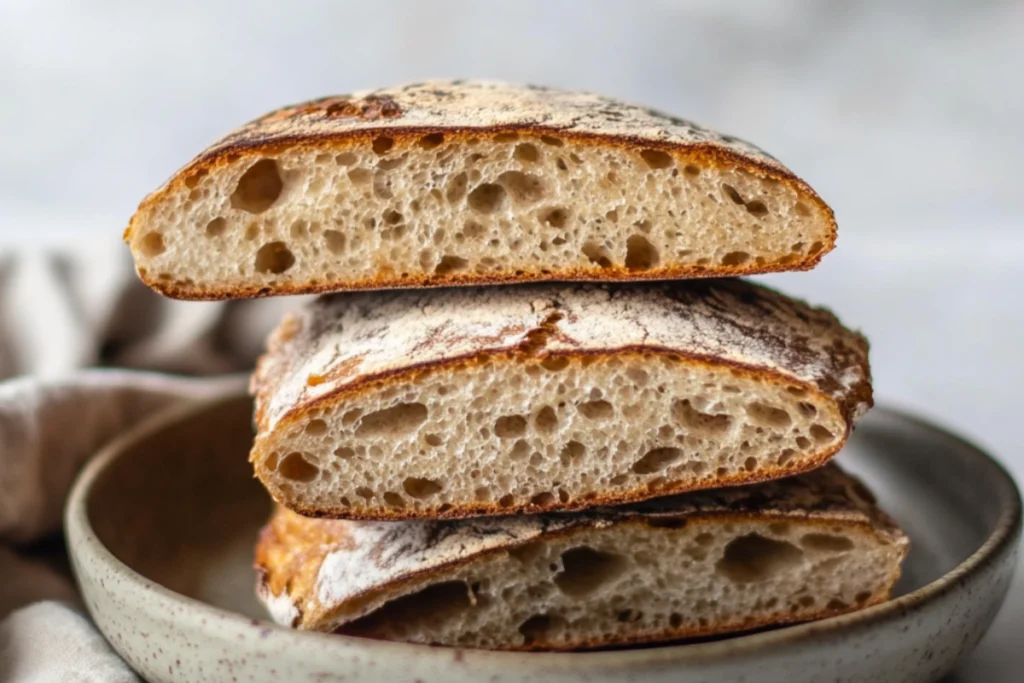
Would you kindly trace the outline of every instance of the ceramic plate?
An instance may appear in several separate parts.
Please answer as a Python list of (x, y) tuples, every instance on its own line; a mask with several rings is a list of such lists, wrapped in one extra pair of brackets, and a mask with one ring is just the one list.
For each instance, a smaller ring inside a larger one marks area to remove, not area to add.
[(1005, 471), (977, 448), (939, 429), (898, 412), (878, 407), (864, 420), (840, 458), (841, 464), (864, 477), (883, 505), (905, 528), (913, 544), (893, 601), (855, 613), (809, 624), (715, 641), (630, 650), (583, 653), (509, 653), (440, 648), (292, 631), (269, 624), (254, 595), (252, 549), (257, 531), (271, 508), (246, 459), (251, 439), (251, 403), (247, 397), (229, 396), (207, 404), (181, 406), (152, 420), (105, 449), (83, 472), (70, 499), (66, 521), (71, 557), (87, 606), (100, 629), (126, 660), (149, 681), (314, 681), (463, 682), (758, 681), (933, 681), (950, 669), (983, 635), (1004, 598), (1015, 563), (1021, 524), (1020, 496)]

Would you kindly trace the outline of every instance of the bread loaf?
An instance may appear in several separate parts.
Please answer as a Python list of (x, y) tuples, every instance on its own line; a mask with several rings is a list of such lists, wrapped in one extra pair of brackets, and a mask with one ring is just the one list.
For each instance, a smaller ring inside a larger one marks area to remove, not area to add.
[(717, 276), (810, 269), (835, 245), (836, 229), (831, 210), (808, 185), (768, 154), (746, 142), (675, 117), (592, 94), (489, 82), (430, 82), (321, 99), (275, 111), (236, 130), (199, 155), (141, 203), (125, 234), (143, 281), (168, 296), (190, 299), (214, 299), (361, 289), (556, 280), (613, 281)]
[(875, 505), (866, 488), (831, 464), (811, 473), (758, 485), (680, 495), (620, 508), (599, 509), (568, 515), (542, 515), (448, 521), (362, 522), (309, 519), (279, 508), (256, 547), (261, 596), (279, 623), (300, 628), (420, 643), (501, 649), (563, 650), (681, 639), (816, 619), (859, 609), (887, 599), (907, 549), (907, 538)]
[(257, 475), (279, 503), (307, 515), (352, 518), (396, 519), (581, 509), (600, 504), (621, 503), (682, 491), (748, 483), (790, 475), (820, 466), (843, 445), (855, 420), (872, 404), (866, 341), (826, 312), (739, 279), (694, 281), (641, 285), (545, 285), (347, 294), (322, 298), (287, 318), (276, 330), (254, 376), (257, 434), (251, 457)]

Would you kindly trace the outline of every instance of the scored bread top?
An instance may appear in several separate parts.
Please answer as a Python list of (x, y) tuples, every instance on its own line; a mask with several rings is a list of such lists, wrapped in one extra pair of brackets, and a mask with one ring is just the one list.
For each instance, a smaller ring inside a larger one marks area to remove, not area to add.
[(251, 382), (257, 401), (257, 426), (261, 436), (276, 429), (286, 418), (297, 417), (319, 402), (353, 394), (381, 383), (401, 383), (405, 375), (456, 364), (489, 354), (523, 358), (535, 355), (576, 355), (644, 350), (658, 350), (746, 369), (764, 377), (801, 384), (834, 400), (848, 425), (861, 416), (872, 404), (867, 340), (846, 328), (829, 312), (743, 280), (701, 280), (647, 285), (536, 285), (511, 288), (472, 288), (424, 291), (363, 293), (321, 298), (287, 317), (272, 335)]
[(753, 144), (736, 137), (711, 130), (689, 120), (593, 93), (482, 80), (429, 81), (326, 97), (281, 108), (249, 122), (212, 145), (169, 181), (173, 183), (225, 154), (314, 141), (327, 137), (353, 137), (385, 131), (404, 132), (426, 132), (436, 130), (485, 129), (556, 131), (564, 136), (598, 137), (638, 144), (662, 143), (666, 146), (700, 147), (710, 154), (752, 165), (804, 184), (776, 159)]
[(873, 495), (857, 480), (832, 463), (813, 471), (772, 482), (665, 497), (620, 507), (595, 508), (570, 515), (548, 514), (455, 520), (412, 520), (399, 523), (310, 519), (279, 507), (258, 543), (256, 563), (261, 573), (261, 591), (265, 601), (289, 597), (294, 610), (286, 611), (306, 628), (324, 628), (324, 621), (344, 622), (373, 610), (386, 598), (374, 599), (375, 594), (393, 590), (407, 591), (406, 583), (443, 574), (484, 555), (540, 539), (627, 523), (664, 527), (698, 517), (733, 519), (789, 519), (867, 527), (884, 540), (906, 549), (907, 539), (897, 526), (876, 504)]
[[(551, 280), (623, 280), (713, 276), (810, 269), (835, 245), (836, 229), (832, 211), (806, 183), (757, 146), (677, 117), (591, 93), (482, 81), (434, 81), (324, 98), (279, 109), (242, 126), (208, 148), (142, 201), (125, 233), (144, 281), (163, 293), (180, 298), (209, 299), (354, 289)], [(513, 196), (507, 217), (476, 215), (466, 206), (466, 172), (471, 190), (490, 187)], [(622, 201), (583, 217), (567, 212), (565, 198), (579, 187), (582, 195), (572, 200), (582, 206), (598, 191)], [(533, 152), (527, 161), (509, 158), (518, 135)], [(453, 190), (459, 199), (431, 209), (431, 194)], [(252, 205), (235, 202), (246, 177)], [(550, 178), (535, 174), (538, 155), (549, 163)], [(623, 151), (600, 161), (584, 150)], [(627, 249), (627, 235), (641, 241), (635, 259)], [(706, 232), (708, 211), (716, 213), (713, 241)], [(452, 241), (458, 230), (468, 230), (466, 243)], [(483, 226), (462, 227), (467, 218), (480, 218)], [(770, 232), (770, 248), (753, 243)], [(598, 177), (595, 163), (611, 163)], [(437, 254), (422, 256), (422, 248), (436, 248)], [(479, 253), (455, 253), (472, 245)], [(649, 259), (648, 247), (661, 257)]]

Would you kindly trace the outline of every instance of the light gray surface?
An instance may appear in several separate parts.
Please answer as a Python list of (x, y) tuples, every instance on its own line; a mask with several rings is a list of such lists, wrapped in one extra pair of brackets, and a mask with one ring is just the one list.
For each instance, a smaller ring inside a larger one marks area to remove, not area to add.
[[(73, 244), (82, 238), (116, 239), (138, 200), (198, 150), (235, 125), (280, 104), (317, 95), (433, 76), (484, 76), (593, 89), (660, 107), (756, 141), (810, 181), (835, 208), (840, 225), (840, 245), (815, 272), (769, 278), (786, 290), (829, 305), (871, 337), (878, 395), (942, 421), (992, 449), (1023, 479), (1024, 461), (1018, 427), (1022, 408), (1024, 309), (1014, 290), (1024, 252), (1022, 173), (1024, 90), (1016, 86), (1024, 69), (1024, 7), (1018, 2), (771, 1), (627, 2), (305, 2), (287, 8), (275, 2), (86, 3), (16, 0), (0, 5), (0, 81), (6, 106), (0, 108), (0, 243)], [(1024, 576), (1018, 576), (1011, 601), (960, 675), (962, 681), (1014, 681), (1024, 664), (1018, 636), (1024, 629)]]

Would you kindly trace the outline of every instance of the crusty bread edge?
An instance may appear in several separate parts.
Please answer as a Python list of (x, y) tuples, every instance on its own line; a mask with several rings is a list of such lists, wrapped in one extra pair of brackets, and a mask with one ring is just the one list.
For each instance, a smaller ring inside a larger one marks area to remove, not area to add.
[[(705, 367), (726, 367), (750, 379), (801, 386), (837, 411), (845, 426), (844, 434), (835, 444), (804, 460), (796, 459), (788, 465), (771, 467), (767, 472), (708, 477), (703, 483), (670, 482), (653, 489), (642, 486), (620, 494), (599, 494), (565, 503), (558, 501), (545, 505), (531, 503), (503, 508), (495, 502), (477, 502), (453, 506), (442, 511), (441, 506), (424, 510), (410, 510), (380, 507), (366, 513), (339, 506), (310, 508), (281, 499), (270, 483), (262, 477), (259, 464), (265, 456), (263, 445), (267, 440), (265, 411), (261, 408), (269, 399), (272, 387), (260, 386), (266, 357), (259, 362), (253, 382), (257, 400), (256, 422), (259, 430), (249, 457), (256, 474), (275, 501), (287, 508), (308, 517), (360, 520), (397, 521), (415, 519), (456, 519), (469, 517), (579, 510), (598, 506), (623, 504), (691, 491), (750, 484), (787, 477), (816, 469), (830, 460), (846, 444), (853, 427), (853, 407), (860, 403), (873, 404), (870, 381), (861, 382), (849, 393), (838, 399), (828, 395), (812, 384), (775, 369), (689, 353), (663, 347), (633, 345), (607, 349), (589, 349), (585, 351), (551, 352), (544, 356), (533, 356), (520, 349), (502, 352), (479, 352), (440, 361), (409, 366), (360, 378), (290, 410), (276, 422), (275, 431), (306, 420), (311, 412), (387, 384), (413, 382), (428, 373), (463, 369), (491, 360), (514, 363), (558, 356), (573, 358), (596, 355), (621, 358), (628, 355), (660, 354), (678, 357), (680, 362)], [(870, 376), (865, 362), (865, 375)]]
[[(783, 610), (759, 620), (720, 622), (713, 627), (682, 629), (667, 628), (662, 631), (614, 641), (580, 640), (558, 650), (578, 650), (660, 643), (752, 630), (769, 626), (812, 621), (860, 610), (887, 601), (902, 572), (902, 563), (909, 550), (909, 539), (883, 510), (873, 504), (870, 515), (863, 513), (809, 511), (741, 513), (717, 511), (703, 512), (681, 516), (687, 525), (695, 521), (772, 523), (781, 520), (795, 520), (824, 527), (839, 523), (868, 534), (899, 547), (901, 554), (884, 586), (863, 603), (847, 610), (823, 608), (797, 617)], [(330, 622), (338, 620), (345, 605), (354, 605), (359, 612), (346, 618), (346, 623), (374, 611), (387, 602), (415, 592), (431, 583), (435, 578), (467, 564), (539, 540), (532, 538), (484, 550), (472, 556), (452, 561), (424, 570), (407, 574), (385, 585), (348, 597), (343, 604), (317, 615), (318, 620)], [(257, 593), (265, 600), (273, 596), (269, 578), (273, 571), (267, 564), (265, 544), (273, 533), (268, 525), (261, 533), (256, 549)], [(593, 520), (580, 517), (578, 522), (541, 535), (542, 540), (550, 541), (593, 526)], [(650, 516), (638, 515), (612, 521), (608, 527), (624, 524), (644, 524), (651, 527)], [(298, 614), (297, 622), (302, 629), (307, 619), (302, 607), (290, 596)], [(556, 648), (524, 646), (516, 648), (503, 648), (512, 651), (552, 651)], [(660, 518), (673, 517), (669, 513)]]
[(620, 266), (594, 271), (577, 269), (479, 274), (420, 275), (403, 277), (387, 274), (361, 280), (330, 283), (289, 283), (259, 286), (237, 286), (209, 289), (159, 280), (146, 271), (138, 274), (146, 285), (171, 298), (190, 300), (215, 300), (372, 289), (402, 288), (551, 281), (628, 281), (701, 277), (724, 277), (812, 269), (835, 245), (838, 235), (834, 212), (807, 183), (787, 169), (780, 169), (710, 143), (682, 144), (631, 137), (582, 132), (531, 124), (486, 127), (414, 127), (379, 128), (324, 134), (234, 141), (223, 147), (202, 153), (174, 175), (165, 185), (143, 199), (124, 232), (123, 238), (128, 244), (140, 222), (160, 201), (186, 184), (246, 157), (269, 155), (292, 149), (312, 149), (339, 152), (361, 144), (369, 145), (376, 136), (385, 134), (394, 139), (396, 148), (408, 145), (425, 134), (442, 133), (456, 140), (514, 132), (536, 135), (557, 135), (579, 144), (634, 149), (657, 149), (671, 153), (683, 164), (692, 162), (721, 166), (733, 164), (753, 174), (783, 181), (821, 210), (829, 229), (821, 249), (815, 254), (794, 262), (719, 266), (678, 265), (642, 271), (630, 270)]

